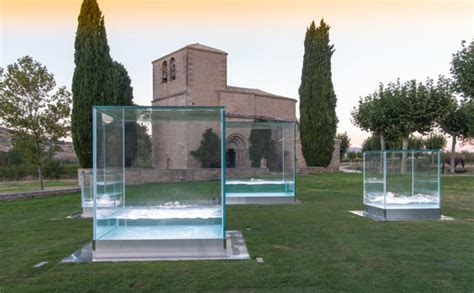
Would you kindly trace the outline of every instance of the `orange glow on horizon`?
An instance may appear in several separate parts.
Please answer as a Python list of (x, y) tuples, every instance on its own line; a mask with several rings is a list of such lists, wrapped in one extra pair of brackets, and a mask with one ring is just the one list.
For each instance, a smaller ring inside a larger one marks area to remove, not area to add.
[[(420, 13), (430, 13), (425, 9), (436, 2), (436, 10), (441, 9), (447, 11), (447, 18), (454, 17), (449, 15), (449, 9), (458, 6), (472, 5), (472, 1), (466, 0), (443, 1), (437, 0), (340, 0), (333, 1), (324, 0), (199, 0), (98, 0), (101, 9), (105, 17), (106, 25), (127, 27), (132, 26), (148, 27), (152, 25), (174, 22), (178, 25), (187, 25), (199, 22), (205, 24), (218, 24), (235, 23), (244, 25), (259, 23), (270, 23), (286, 22), (303, 18), (308, 22), (313, 19), (317, 19), (324, 16), (344, 22), (363, 21), (366, 16), (370, 15), (373, 20), (384, 21), (384, 16), (389, 14), (413, 18)], [(1, 24), (10, 28), (38, 25), (57, 26), (63, 24), (76, 25), (82, 0), (1, 0)]]

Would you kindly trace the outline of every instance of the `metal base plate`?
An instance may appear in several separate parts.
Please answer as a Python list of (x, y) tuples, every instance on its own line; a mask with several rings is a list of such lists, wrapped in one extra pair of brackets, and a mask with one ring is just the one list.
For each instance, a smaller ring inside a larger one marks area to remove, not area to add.
[(234, 205), (257, 204), (261, 204), (265, 205), (266, 204), (270, 205), (277, 204), (296, 204), (297, 202), (294, 196), (226, 196), (226, 205)]
[(226, 231), (226, 248), (223, 248), (223, 240), (219, 238), (221, 254), (215, 253), (212, 255), (197, 254), (193, 255), (189, 255), (189, 253), (180, 252), (175, 247), (175, 251), (171, 254), (158, 256), (149, 257), (151, 256), (143, 257), (120, 257), (116, 256), (114, 257), (97, 259), (92, 257), (95, 255), (92, 247), (92, 243), (89, 243), (80, 250), (74, 253), (70, 256), (62, 260), (63, 263), (68, 263), (100, 262), (113, 261), (147, 261), (170, 260), (245, 260), (250, 258), (242, 233), (239, 231)]
[(428, 220), (439, 220), (441, 217), (441, 209), (431, 209), (433, 208), (425, 209), (420, 208), (418, 209), (385, 209), (368, 205), (364, 205), (364, 215), (375, 220), (382, 221), (405, 221)]
[(168, 257), (173, 258), (177, 258), (181, 257), (185, 258), (206, 257), (204, 258), (217, 257), (221, 257), (225, 255), (224, 244), (224, 239), (164, 239), (162, 240), (97, 240), (93, 242), (93, 261), (124, 260), (135, 260), (161, 258)]

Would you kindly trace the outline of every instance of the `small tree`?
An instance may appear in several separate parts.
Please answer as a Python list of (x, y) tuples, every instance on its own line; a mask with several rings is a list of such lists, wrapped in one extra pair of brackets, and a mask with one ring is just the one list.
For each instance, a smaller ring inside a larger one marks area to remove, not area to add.
[(462, 104), (454, 100), (448, 108), (448, 114), (438, 121), (441, 128), (444, 132), (452, 137), (451, 153), (450, 162), (450, 173), (454, 173), (455, 154), (455, 150), (457, 139), (466, 139), (468, 136), (468, 130), (469, 118), (466, 107)]
[(437, 134), (431, 134), (425, 139), (424, 143), (426, 148), (429, 149), (433, 150), (438, 149), (444, 149), (447, 143), (446, 138), (443, 136), (445, 135)]
[(411, 149), (420, 149), (424, 148), (425, 144), (425, 142), (422, 137), (413, 136), (413, 135), (409, 137), (408, 142), (408, 148)]
[(251, 163), (251, 167), (257, 168), (260, 167), (261, 161), (262, 158), (266, 159), (267, 165), (268, 168), (273, 170), (277, 168), (278, 162), (277, 163), (278, 157), (276, 151), (276, 144), (272, 137), (272, 129), (252, 129), (249, 138), (250, 145), (249, 148), (249, 155)]
[(346, 132), (336, 135), (338, 136), (335, 137), (341, 141), (340, 146), (340, 159), (342, 160), (344, 157), (350, 146), (350, 139), (347, 134)]
[(25, 160), (36, 166), (41, 189), (44, 189), (43, 182), (43, 163), (48, 151), (52, 152), (58, 149), (57, 142), (69, 133), (70, 127), (67, 119), (70, 113), (71, 93), (64, 87), (60, 87), (54, 92), (56, 85), (53, 74), (49, 73), (46, 67), (35, 61), (28, 55), (17, 60), (17, 63), (8, 66), (0, 81), (0, 124), (9, 129), (13, 136), (12, 142), (15, 149), (20, 151)]
[(377, 150), (381, 150), (380, 142), (380, 138), (376, 135), (371, 135), (364, 140), (362, 144), (362, 152)]
[(372, 94), (369, 95), (364, 98), (360, 98), (358, 106), (353, 108), (352, 114), (352, 123), (354, 124), (363, 130), (371, 132), (381, 141), (378, 144), (380, 150), (385, 150), (387, 146), (387, 140), (390, 139), (392, 140), (399, 135), (394, 126), (393, 119), (393, 115), (391, 115), (393, 107), (393, 100), (385, 94), (386, 90), (382, 84), (380, 84), (379, 89)]
[(221, 154), (220, 147), (220, 141), (218, 135), (213, 132), (211, 128), (208, 128), (205, 132), (201, 141), (200, 147), (195, 151), (191, 151), (190, 154), (194, 157), (201, 162), (201, 168), (216, 168), (220, 167), (221, 160), (220, 155)]

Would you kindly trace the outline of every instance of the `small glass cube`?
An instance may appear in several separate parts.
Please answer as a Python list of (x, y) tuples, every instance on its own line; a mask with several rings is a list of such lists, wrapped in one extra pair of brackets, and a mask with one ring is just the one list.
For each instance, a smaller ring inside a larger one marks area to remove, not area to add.
[(436, 150), (388, 150), (386, 151), (372, 151), (364, 152), (364, 164), (363, 168), (364, 184), (364, 211), (365, 215), (378, 220), (394, 221), (415, 220), (431, 220), (440, 219), (441, 215), (440, 200), (440, 152)]

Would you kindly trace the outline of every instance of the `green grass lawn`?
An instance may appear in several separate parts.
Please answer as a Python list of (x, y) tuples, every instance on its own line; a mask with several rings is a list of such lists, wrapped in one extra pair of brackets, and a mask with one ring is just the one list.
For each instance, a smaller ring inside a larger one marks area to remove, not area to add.
[[(362, 210), (362, 175), (334, 173), (297, 177), (297, 196), (303, 203), (299, 205), (259, 206), (228, 206), (227, 222), (229, 230), (242, 230), (252, 259), (244, 261), (184, 261), (60, 264), (61, 259), (85, 245), (92, 238), (92, 220), (64, 218), (80, 210), (80, 194), (11, 202), (0, 202), (0, 292), (52, 291), (177, 291), (313, 291), (445, 292), (472, 292), (474, 288), (474, 177), (443, 177), (442, 214), (454, 217), (457, 221), (389, 222), (377, 222), (350, 214), (347, 210)], [(46, 266), (34, 270), (32, 266), (41, 261), (49, 261)], [(264, 257), (265, 264), (256, 264), (256, 256)]]
[[(24, 180), (20, 181), (0, 181), (0, 193), (10, 193), (28, 191), (40, 190), (40, 185), (38, 180)], [(62, 179), (60, 180), (44, 180), (44, 185), (45, 189), (57, 189), (62, 188), (77, 187), (78, 183), (76, 179)]]

